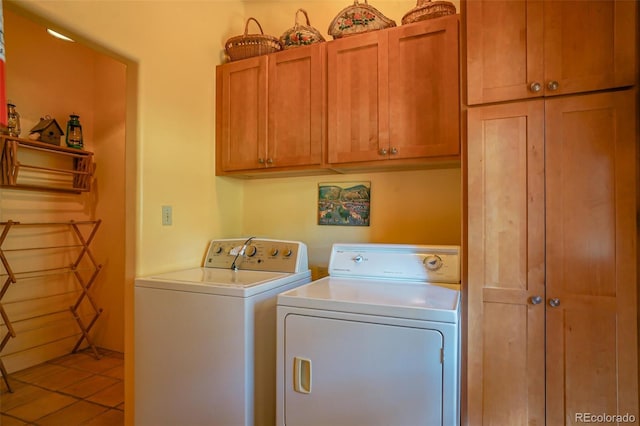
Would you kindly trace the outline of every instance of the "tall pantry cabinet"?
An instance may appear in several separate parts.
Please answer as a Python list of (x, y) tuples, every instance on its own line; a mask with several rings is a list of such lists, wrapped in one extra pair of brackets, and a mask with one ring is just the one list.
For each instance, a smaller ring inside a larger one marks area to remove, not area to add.
[[(463, 3), (467, 65), (467, 106), (467, 125), (466, 172), (467, 191), (467, 346), (466, 409), (463, 418), (470, 425), (542, 425), (579, 424), (596, 415), (605, 416), (599, 423), (622, 421), (624, 415), (640, 418), (638, 407), (638, 259), (637, 244), (638, 150), (636, 40), (637, 7), (633, 1), (594, 1), (586, 2), (469, 0)], [(604, 44), (593, 50), (594, 31)], [(538, 75), (526, 69), (538, 63)], [(543, 39), (555, 34), (555, 43)], [(503, 47), (510, 49), (508, 62)]]

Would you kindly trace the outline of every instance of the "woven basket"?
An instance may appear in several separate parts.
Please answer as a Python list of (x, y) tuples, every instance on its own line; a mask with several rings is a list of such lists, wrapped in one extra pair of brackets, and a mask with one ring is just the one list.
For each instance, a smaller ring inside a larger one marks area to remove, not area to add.
[(353, 5), (346, 8), (339, 12), (337, 16), (332, 21), (327, 32), (335, 39), (355, 34), (383, 29), (396, 26), (396, 22), (386, 17), (376, 9), (368, 4), (367, 0), (362, 4), (355, 0)]
[[(232, 37), (227, 40), (225, 44), (225, 50), (231, 62), (232, 61), (239, 60), (252, 57), (276, 52), (282, 50), (282, 46), (278, 38), (269, 35), (265, 35), (259, 22), (255, 18), (251, 17), (247, 19), (245, 27), (244, 34), (239, 36)], [(258, 26), (260, 30), (260, 34), (248, 34), (248, 26), (250, 21), (254, 21)]]
[[(286, 49), (312, 44), (315, 43), (324, 42), (325, 40), (321, 33), (315, 28), (311, 26), (307, 12), (303, 9), (298, 9), (295, 16), (295, 22), (293, 27), (285, 31), (280, 38), (280, 42), (285, 50)], [(303, 13), (306, 19), (306, 25), (302, 25), (298, 23), (298, 15), (301, 11)]]
[(417, 6), (405, 14), (402, 19), (402, 25), (449, 15), (456, 14), (456, 9), (453, 3), (445, 1), (418, 0)]

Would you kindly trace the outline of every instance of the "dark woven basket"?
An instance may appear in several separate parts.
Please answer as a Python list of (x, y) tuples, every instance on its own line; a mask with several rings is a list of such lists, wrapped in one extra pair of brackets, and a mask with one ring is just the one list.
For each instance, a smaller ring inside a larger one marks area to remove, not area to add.
[[(239, 60), (261, 55), (272, 53), (282, 50), (282, 46), (278, 38), (269, 35), (265, 35), (259, 22), (255, 18), (251, 17), (247, 20), (245, 27), (244, 34), (239, 36), (232, 37), (227, 40), (225, 44), (225, 50), (231, 62), (232, 61)], [(258, 26), (260, 30), (260, 34), (248, 34), (248, 26), (250, 21), (254, 21)]]

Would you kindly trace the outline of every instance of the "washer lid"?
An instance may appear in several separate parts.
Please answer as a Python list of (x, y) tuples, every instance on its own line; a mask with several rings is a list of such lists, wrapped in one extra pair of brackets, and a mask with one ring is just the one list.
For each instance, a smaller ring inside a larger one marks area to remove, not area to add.
[(309, 271), (295, 274), (290, 273), (270, 272), (260, 271), (207, 268), (203, 267), (165, 273), (136, 279), (135, 283), (136, 287), (143, 287), (172, 290), (235, 296), (248, 296), (272, 289), (290, 282), (305, 278), (308, 282)]
[(393, 281), (387, 280), (355, 279), (336, 277), (326, 277), (283, 293), (278, 296), (278, 305), (296, 307), (401, 318), (457, 323), (459, 316), (460, 291), (422, 282)]

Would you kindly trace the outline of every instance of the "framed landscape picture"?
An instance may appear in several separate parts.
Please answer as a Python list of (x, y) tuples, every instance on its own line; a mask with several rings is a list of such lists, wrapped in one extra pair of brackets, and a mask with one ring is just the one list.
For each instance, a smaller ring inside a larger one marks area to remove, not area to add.
[(319, 183), (318, 188), (318, 225), (357, 226), (369, 226), (370, 220), (370, 198), (371, 186), (370, 182), (337, 182), (333, 183)]

